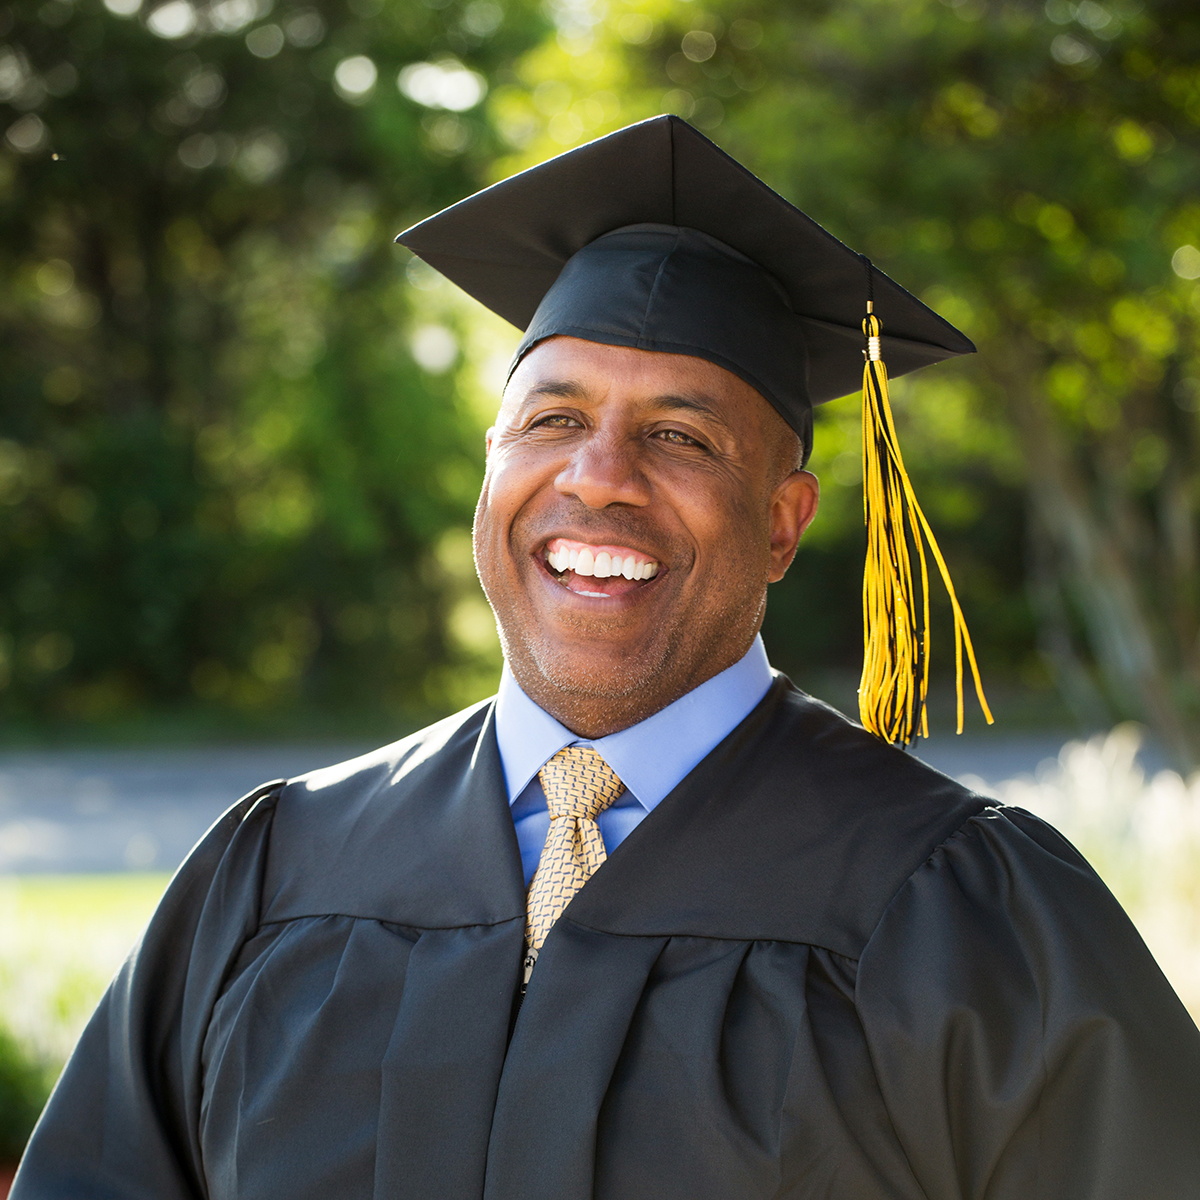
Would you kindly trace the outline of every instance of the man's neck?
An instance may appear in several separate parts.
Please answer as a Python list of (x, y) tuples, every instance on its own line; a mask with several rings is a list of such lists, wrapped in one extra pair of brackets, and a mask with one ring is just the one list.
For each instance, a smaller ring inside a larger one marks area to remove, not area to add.
[(570, 690), (558, 686), (530, 662), (510, 660), (509, 665), (515, 679), (527, 696), (563, 726), (581, 738), (591, 740), (611, 735), (641, 723), (741, 660), (750, 647), (742, 647), (731, 658), (708, 661), (692, 678), (650, 679), (640, 680), (637, 686), (617, 693)]
[(501, 680), (495, 711), (496, 733), (510, 802), (515, 801), (540, 767), (557, 751), (580, 740), (590, 742), (617, 773), (640, 804), (649, 811), (760, 702), (772, 683), (772, 674), (762, 642), (757, 640), (741, 660), (649, 717), (608, 735), (582, 736), (569, 729), (526, 694), (508, 667)]

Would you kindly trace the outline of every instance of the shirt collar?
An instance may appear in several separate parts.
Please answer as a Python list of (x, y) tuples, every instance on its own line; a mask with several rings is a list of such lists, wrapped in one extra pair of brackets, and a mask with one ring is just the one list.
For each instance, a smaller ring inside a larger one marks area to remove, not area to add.
[(510, 806), (518, 798), (547, 760), (564, 747), (576, 744), (594, 746), (645, 810), (650, 811), (755, 708), (772, 683), (772, 675), (762, 638), (758, 636), (744, 658), (640, 723), (600, 739), (580, 739), (524, 694), (506, 663), (503, 671), (496, 704), (496, 730)]

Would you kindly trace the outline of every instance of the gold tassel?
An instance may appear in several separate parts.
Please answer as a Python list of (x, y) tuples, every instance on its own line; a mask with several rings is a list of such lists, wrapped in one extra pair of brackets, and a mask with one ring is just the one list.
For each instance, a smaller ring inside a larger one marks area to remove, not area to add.
[[(860, 718), (865, 728), (893, 745), (908, 746), (918, 733), (928, 738), (927, 700), (930, 658), (928, 545), (950, 598), (955, 628), (957, 707), (957, 733), (964, 729), (963, 654), (964, 645), (980, 705), (989, 725), (994, 721), (983, 692), (970, 635), (941, 551), (913, 491), (898, 444), (889, 399), (886, 368), (880, 356), (881, 327), (869, 299), (863, 329), (866, 336), (862, 423), (862, 452), (867, 553), (863, 587), (864, 659), (859, 691)], [(914, 594), (910, 543), (916, 549), (921, 581), (920, 612)]]

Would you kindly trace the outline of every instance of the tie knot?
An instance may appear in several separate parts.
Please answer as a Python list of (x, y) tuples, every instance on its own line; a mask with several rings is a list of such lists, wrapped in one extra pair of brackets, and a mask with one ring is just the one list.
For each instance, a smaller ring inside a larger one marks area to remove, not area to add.
[(623, 784), (597, 751), (590, 747), (572, 746), (559, 751), (538, 772), (551, 816), (556, 818), (567, 817), (593, 820), (619, 796), (623, 789)]

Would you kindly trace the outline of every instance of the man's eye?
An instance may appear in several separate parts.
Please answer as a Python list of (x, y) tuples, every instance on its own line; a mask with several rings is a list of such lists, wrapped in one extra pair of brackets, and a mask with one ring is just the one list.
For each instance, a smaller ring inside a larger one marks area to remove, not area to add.
[(659, 439), (675, 445), (692, 447), (705, 448), (698, 440), (678, 430), (659, 430), (656, 435)]
[(555, 414), (537, 420), (533, 422), (531, 427), (536, 428), (567, 428), (576, 427), (579, 423), (576, 419), (562, 414)]

